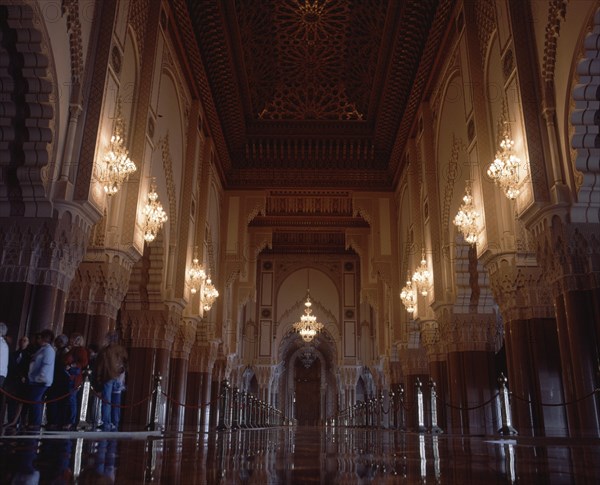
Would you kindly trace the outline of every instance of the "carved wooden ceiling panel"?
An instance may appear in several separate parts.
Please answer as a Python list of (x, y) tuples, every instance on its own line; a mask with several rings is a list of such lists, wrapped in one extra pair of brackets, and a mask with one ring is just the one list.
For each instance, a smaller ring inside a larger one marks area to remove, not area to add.
[(209, 0), (171, 0), (176, 24), (205, 109), (216, 147), (224, 186), (230, 188), (323, 188), (363, 190), (391, 190), (401, 167), (401, 157), (416, 111), (449, 25), (455, 0)]

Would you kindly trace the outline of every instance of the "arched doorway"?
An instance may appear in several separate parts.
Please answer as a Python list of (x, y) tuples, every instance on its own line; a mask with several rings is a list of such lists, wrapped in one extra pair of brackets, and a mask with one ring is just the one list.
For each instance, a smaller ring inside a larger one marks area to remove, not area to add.
[(295, 408), (298, 425), (303, 426), (309, 426), (318, 425), (320, 421), (321, 393), (321, 363), (319, 359), (315, 357), (310, 363), (302, 359), (302, 353), (295, 360), (294, 366), (295, 384)]

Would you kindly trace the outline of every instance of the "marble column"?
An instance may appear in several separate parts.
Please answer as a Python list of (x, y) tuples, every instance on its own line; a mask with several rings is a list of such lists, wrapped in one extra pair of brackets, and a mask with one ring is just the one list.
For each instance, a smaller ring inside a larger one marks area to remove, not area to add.
[(590, 317), (593, 313), (592, 292), (588, 291), (567, 291), (557, 297), (556, 302), (558, 329), (563, 377), (565, 384), (565, 401), (572, 404), (566, 406), (570, 433), (574, 436), (600, 436), (600, 397), (594, 391), (597, 387), (600, 357), (598, 347), (598, 342), (594, 327)]
[[(202, 398), (202, 387), (204, 374), (200, 372), (190, 372), (189, 369), (187, 375), (186, 394), (186, 398), (185, 402), (187, 406), (199, 406), (203, 403)], [(200, 432), (201, 415), (203, 411), (202, 406), (197, 409), (190, 407), (185, 411), (184, 424), (186, 429), (193, 430), (196, 432)]]
[(565, 436), (567, 430), (565, 408), (557, 406), (543, 406), (543, 404), (558, 404), (564, 402), (561, 362), (559, 358), (559, 344), (556, 319), (551, 290), (540, 267), (531, 252), (520, 254), (504, 254), (488, 262), (487, 267), (495, 300), (499, 305), (504, 325), (504, 336), (508, 383), (508, 387), (513, 396), (511, 401), (514, 426), (521, 435)]
[(556, 406), (545, 406), (541, 404), (558, 404), (564, 402), (560, 359), (555, 358), (560, 352), (555, 318), (535, 318), (527, 320), (513, 320), (505, 323), (505, 344), (508, 372), (508, 387), (513, 396), (511, 401), (514, 426), (521, 435), (544, 436), (565, 436), (567, 431), (565, 408)]

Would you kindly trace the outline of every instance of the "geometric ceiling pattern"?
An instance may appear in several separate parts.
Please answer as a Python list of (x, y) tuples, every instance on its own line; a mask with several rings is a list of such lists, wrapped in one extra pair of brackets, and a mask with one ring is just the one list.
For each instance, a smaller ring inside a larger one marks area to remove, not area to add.
[(221, 174), (225, 188), (318, 188), (364, 190), (391, 190), (401, 168), (402, 153), (415, 120), (415, 114), (449, 24), (455, 0), (222, 0), (218, 1), (172, 0), (174, 16), (215, 143)]

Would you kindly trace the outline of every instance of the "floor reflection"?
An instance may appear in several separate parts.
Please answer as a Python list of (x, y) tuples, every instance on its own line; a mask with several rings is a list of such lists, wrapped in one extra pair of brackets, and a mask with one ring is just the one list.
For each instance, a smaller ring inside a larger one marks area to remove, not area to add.
[(322, 483), (326, 484), (401, 483), (547, 483), (551, 484), (586, 483), (600, 483), (600, 441), (592, 440), (514, 438), (508, 440), (492, 438), (404, 433), (388, 430), (300, 428), (248, 430), (210, 434), (175, 433), (160, 437), (126, 433), (115, 433), (96, 436), (92, 433), (46, 434), (42, 436), (4, 437), (0, 439), (0, 483), (21, 484), (66, 483), (89, 484), (134, 483), (229, 484), (299, 484)]

